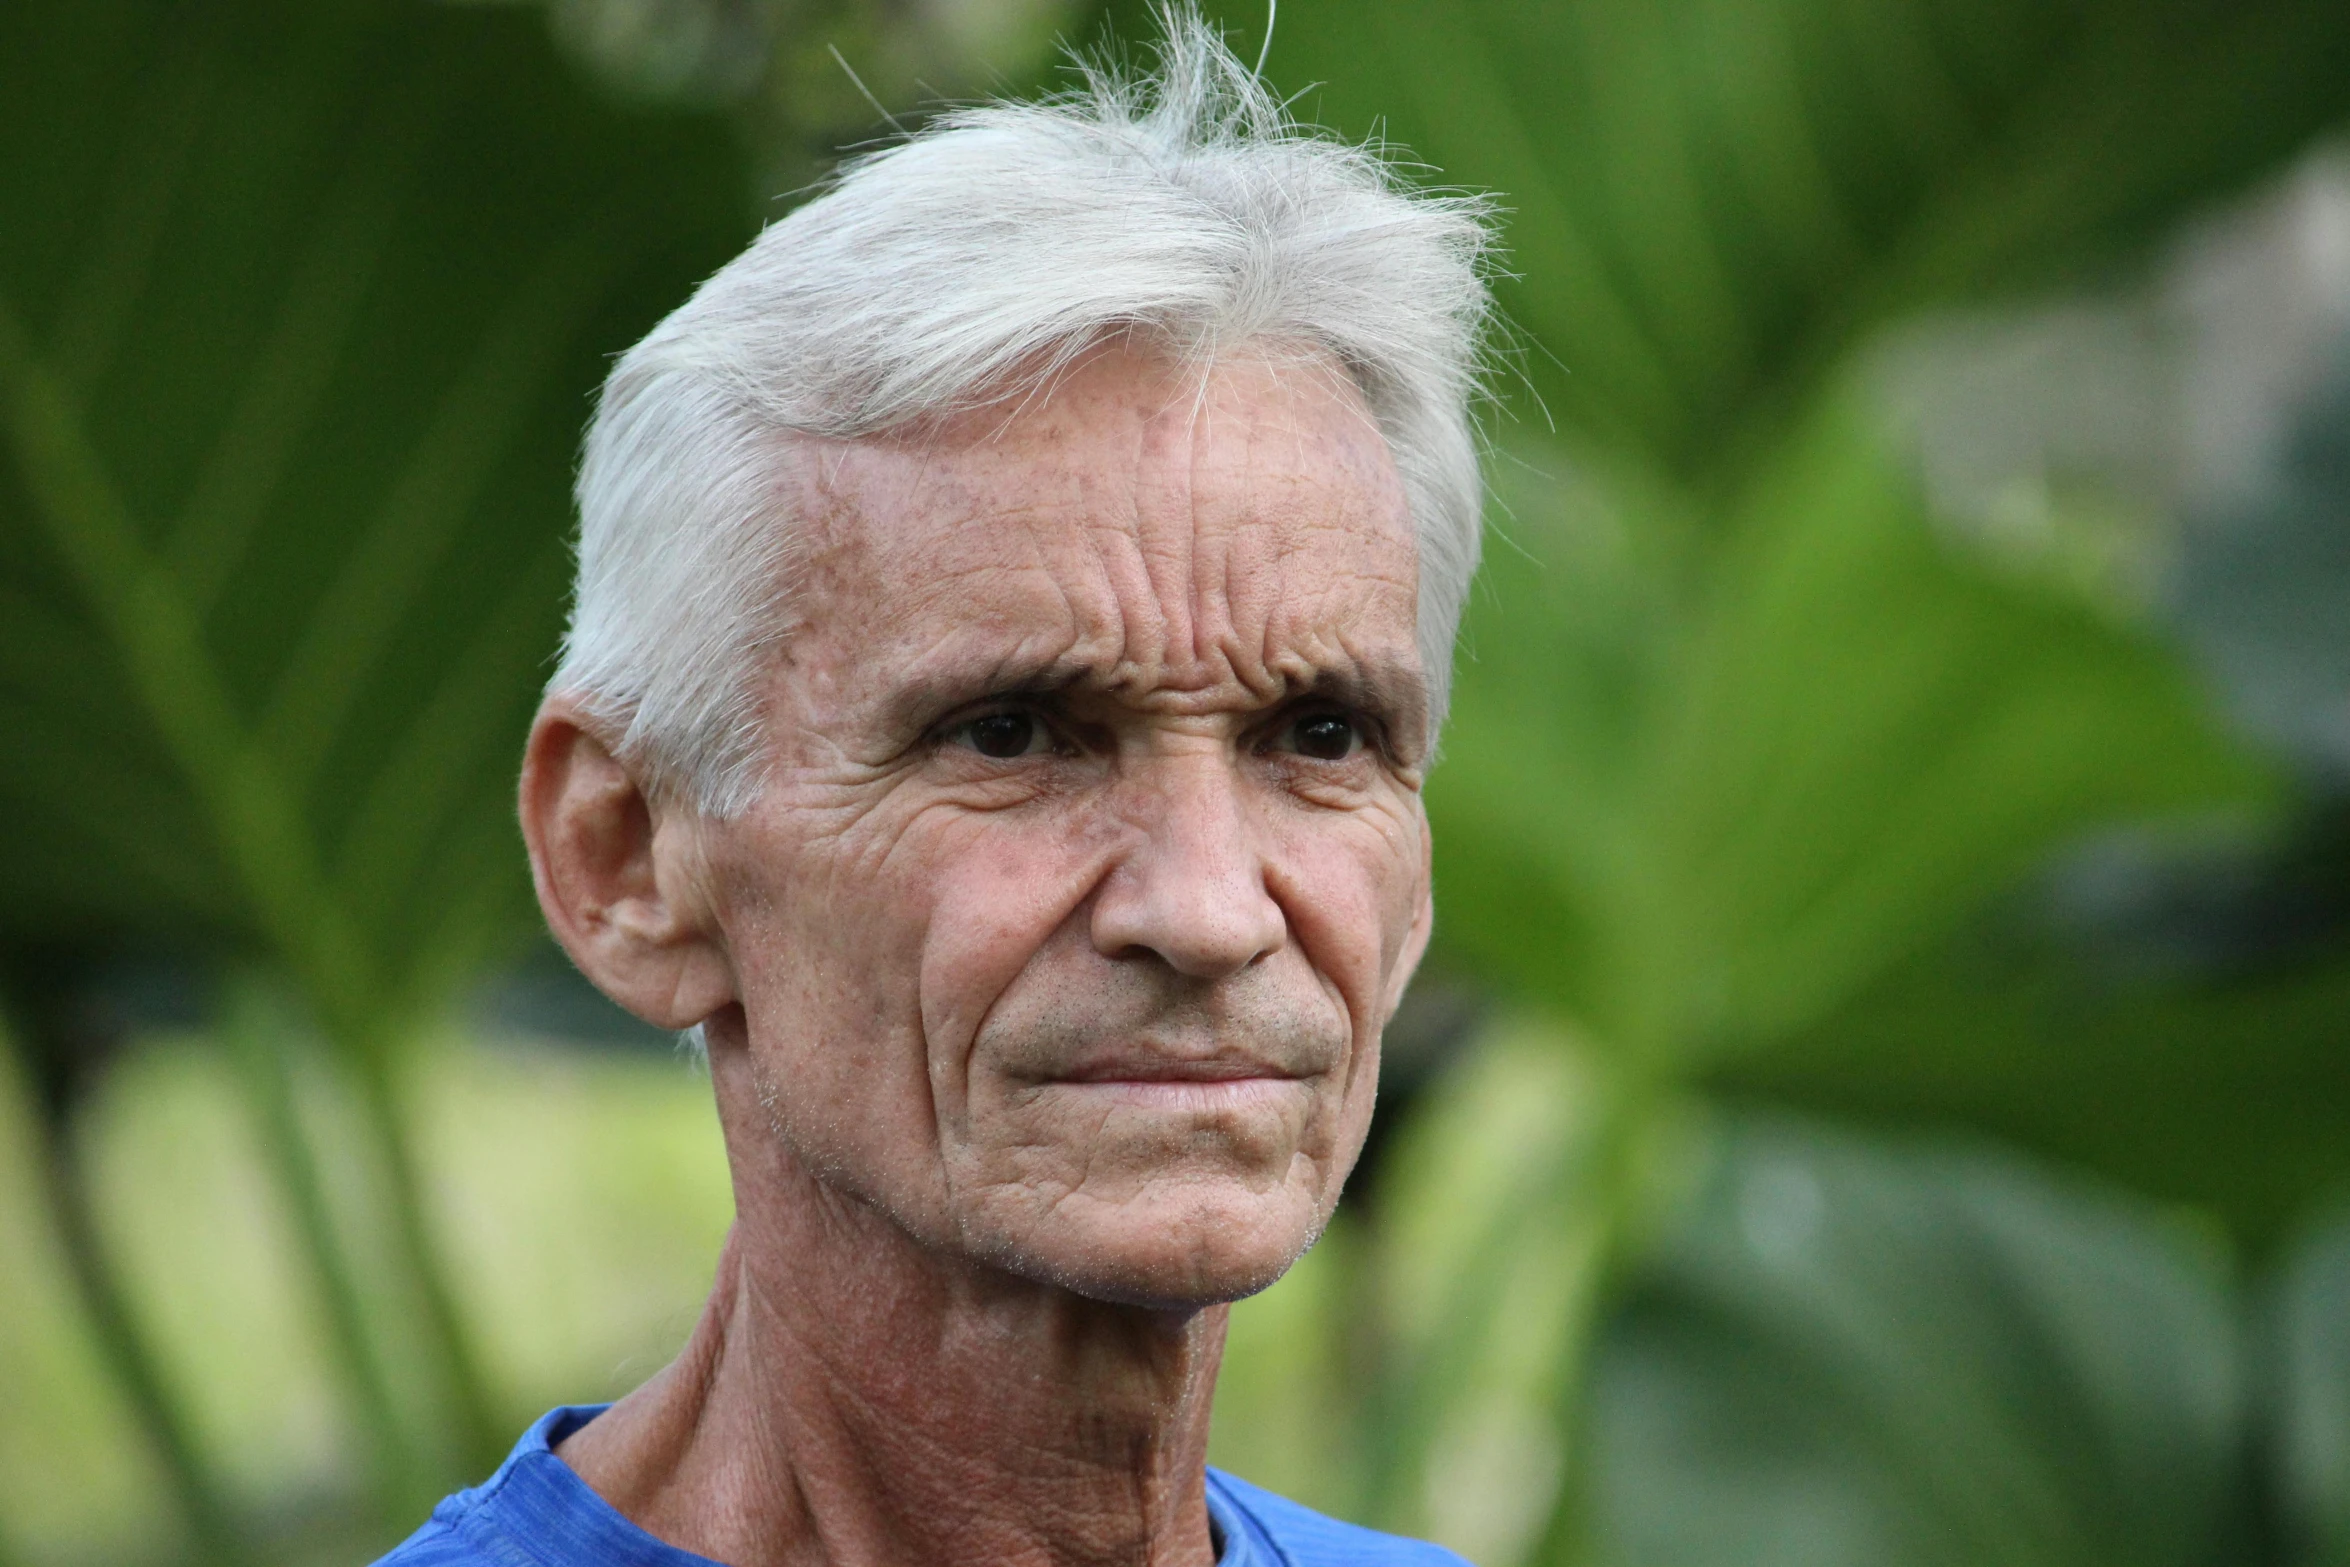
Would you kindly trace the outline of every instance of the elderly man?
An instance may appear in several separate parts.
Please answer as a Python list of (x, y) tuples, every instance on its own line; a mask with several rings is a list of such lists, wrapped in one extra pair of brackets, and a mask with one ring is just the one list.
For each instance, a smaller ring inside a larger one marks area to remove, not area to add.
[(705, 1042), (738, 1204), (708, 1309), (677, 1362), (614, 1407), (552, 1412), (485, 1486), (451, 1498), (389, 1562), (510, 1567), (1004, 1563), (1441, 1563), (1447, 1553), (1329, 1521), (1204, 1466), (1227, 1304), (1277, 1280), (1327, 1222), (1370, 1120), (1380, 1038), (1430, 934), (1429, 837), (1420, 797), (1477, 540), (1479, 483), (1468, 412), (1486, 307), (1477, 206), (1405, 193), (1373, 154), (1299, 132), (1206, 26), (1179, 16), (1153, 80), (1100, 77), (1069, 101), (971, 110), (865, 161), (762, 236), (616, 365), (585, 446), (577, 605), (564, 659), (528, 742), (520, 809), (546, 918), (582, 971), (635, 1014)]

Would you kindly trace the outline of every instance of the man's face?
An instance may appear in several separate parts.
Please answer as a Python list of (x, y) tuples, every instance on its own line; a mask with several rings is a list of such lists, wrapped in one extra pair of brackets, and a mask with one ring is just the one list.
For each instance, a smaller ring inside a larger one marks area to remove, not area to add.
[(758, 804), (706, 833), (710, 894), (743, 1012), (713, 1022), (714, 1049), (742, 1049), (773, 1130), (818, 1177), (884, 1211), (920, 1241), (1103, 1299), (1178, 1306), (1234, 1298), (1273, 1281), (1320, 1230), (1360, 1146), (1372, 1108), (1380, 1033), (1427, 938), (1429, 840), (1418, 787), (1427, 744), (1426, 679), (1416, 648), (1416, 552), (1398, 477), (1357, 392), (1328, 361), (1240, 357), (1190, 376), (1127, 350), (1103, 350), (1037, 400), (967, 416), (937, 438), (805, 448), (795, 503), (814, 540), (796, 585), (800, 616), (765, 691), (769, 750)]

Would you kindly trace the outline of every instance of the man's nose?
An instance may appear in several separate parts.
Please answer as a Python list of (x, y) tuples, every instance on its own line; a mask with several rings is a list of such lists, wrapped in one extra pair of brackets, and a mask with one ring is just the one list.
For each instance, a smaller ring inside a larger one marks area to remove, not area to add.
[(1156, 760), (1145, 779), (1134, 780), (1125, 808), (1141, 831), (1140, 841), (1112, 870), (1095, 897), (1090, 932), (1097, 951), (1112, 959), (1152, 954), (1185, 976), (1213, 979), (1234, 973), (1282, 947), (1287, 939), (1286, 915), (1267, 887), (1265, 862), (1242, 794), (1243, 784), (1226, 757), (1196, 755)]

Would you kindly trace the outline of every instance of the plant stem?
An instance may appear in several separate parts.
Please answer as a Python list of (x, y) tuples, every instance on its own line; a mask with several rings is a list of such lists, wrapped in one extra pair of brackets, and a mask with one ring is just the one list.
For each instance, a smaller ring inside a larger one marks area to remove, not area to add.
[(241, 1540), (222, 1486), (202, 1454), (191, 1421), (171, 1383), (109, 1256), (89, 1198), (85, 1171), (70, 1116), (38, 1114), (32, 1116), (40, 1143), (37, 1170), (43, 1201), (66, 1264), (66, 1270), (100, 1359), (129, 1404), (131, 1412), (159, 1462), (188, 1529), (199, 1560), (226, 1566), (252, 1560)]
[[(242, 722), (183, 584), (146, 542), (87, 429), (80, 407), (39, 355), (7, 300), (0, 298), (0, 433), (17, 457), (39, 521), (109, 638), (159, 737), (209, 820), (219, 850), (240, 883), (261, 933), (340, 1038), (362, 1033), (351, 1020), (371, 1018), (382, 999), (376, 960), (324, 876), (296, 795)], [(389, 1520), (405, 1516), (429, 1487), (399, 1431), (389, 1385), (368, 1333), (357, 1283), (343, 1256), (297, 1116), (285, 1063), (267, 1035), (231, 1028), (263, 1134), (317, 1281), (344, 1373), (377, 1460), (377, 1489)]]
[(425, 1306), (425, 1325), (439, 1361), (461, 1464), (468, 1480), (487, 1475), (502, 1460), (508, 1438), (498, 1427), (480, 1357), (450, 1281), (450, 1273), (432, 1228), (412, 1140), (386, 1055), (380, 1049), (356, 1053), (361, 1101), (386, 1174), (393, 1211), (395, 1240)]
[[(1601, 1124), (1588, 1139), (1570, 1137), (1521, 1177), (1511, 1200), (1481, 1217), (1481, 1232), (1452, 1277), (1440, 1328), (1426, 1344), (1402, 1345), (1380, 1324), (1378, 1358), (1383, 1362), (1367, 1396), (1364, 1426), (1370, 1436), (1361, 1475), (1360, 1515), (1387, 1527), (1409, 1532), (1422, 1526), (1418, 1508), (1431, 1457), (1458, 1392), (1494, 1330), (1506, 1280), (1526, 1236), (1519, 1210), (1525, 1202), (1542, 1202), (1561, 1185), (1587, 1179), (1605, 1158), (1616, 1101), (1611, 1097)], [(1375, 1310), (1379, 1291), (1365, 1288), (1358, 1296)], [(1579, 1359), (1579, 1349), (1569, 1346), (1568, 1359)]]
[(246, 1561), (221, 1488), (201, 1454), (187, 1419), (104, 1251), (83, 1185), (83, 1174), (70, 1130), (43, 1128), (41, 1170), (44, 1196), (75, 1288), (101, 1358), (126, 1398), (163, 1468), (201, 1559), (223, 1563)]
[(1595, 1558), (1589, 1490), (1589, 1425), (1584, 1413), (1592, 1350), (1618, 1284), (1650, 1235), (1658, 1202), (1657, 1184), (1647, 1163), (1652, 1139), (1665, 1110), (1671, 1090), (1652, 1073), (1632, 1069), (1609, 1094), (1588, 1172), (1594, 1188), (1593, 1205), (1602, 1223), (1595, 1254), (1553, 1388), (1550, 1413), (1561, 1443), (1562, 1463), (1558, 1486), (1543, 1526), (1526, 1558), (1531, 1567), (1576, 1567)]
[(336, 1353), (337, 1367), (360, 1422), (373, 1476), (374, 1502), (386, 1526), (396, 1524), (430, 1504), (433, 1488), (407, 1438), (392, 1386), (369, 1326), (364, 1294), (336, 1229), (313, 1152), (301, 1120), (284, 1028), (264, 1014), (255, 997), (245, 996), (232, 1006), (222, 1025), (222, 1037), (241, 1074), (258, 1133), (279, 1190), (289, 1208)]
[[(1357, 1515), (1406, 1533), (1423, 1527), (1419, 1499), (1458, 1398), (1497, 1329), (1510, 1274), (1531, 1235), (1577, 1248), (1574, 1289), (1561, 1325), (1549, 1407), (1564, 1459), (1558, 1490), (1528, 1560), (1546, 1566), (1587, 1558), (1580, 1412), (1591, 1344), (1616, 1279), (1647, 1233), (1656, 1195), (1651, 1160), (1654, 1135), (1672, 1095), (1658, 1075), (1620, 1064), (1604, 1081), (1594, 1116), (1581, 1131), (1560, 1140), (1519, 1172), (1509, 1197), (1481, 1217), (1481, 1231), (1452, 1272), (1438, 1328), (1425, 1344), (1397, 1344), (1389, 1333), (1377, 1346), (1361, 1426), (1367, 1436)], [(1529, 1215), (1565, 1218), (1575, 1227), (1571, 1238), (1530, 1226)], [(1379, 1291), (1368, 1286), (1351, 1297), (1375, 1312)]]

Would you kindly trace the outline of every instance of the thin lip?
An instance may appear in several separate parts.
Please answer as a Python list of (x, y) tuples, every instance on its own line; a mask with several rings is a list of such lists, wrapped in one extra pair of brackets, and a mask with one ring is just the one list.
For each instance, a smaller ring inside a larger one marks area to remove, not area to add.
[(1128, 1083), (1209, 1083), (1256, 1081), (1297, 1081), (1302, 1074), (1279, 1070), (1258, 1061), (1235, 1058), (1182, 1059), (1159, 1056), (1121, 1056), (1083, 1063), (1068, 1071), (1054, 1075), (1049, 1081), (1082, 1085), (1098, 1085)]

